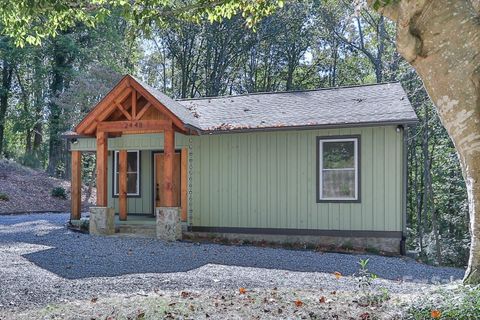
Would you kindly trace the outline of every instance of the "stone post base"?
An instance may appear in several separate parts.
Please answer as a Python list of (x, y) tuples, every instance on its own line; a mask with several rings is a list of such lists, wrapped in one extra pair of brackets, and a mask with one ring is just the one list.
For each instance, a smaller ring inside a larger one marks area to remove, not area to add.
[(113, 208), (105, 207), (90, 207), (90, 213), (89, 230), (90, 234), (95, 235), (111, 235), (115, 233), (114, 210)]
[(155, 211), (156, 211), (156, 234), (157, 238), (163, 240), (167, 241), (171, 241), (180, 240), (182, 237), (181, 225), (180, 220), (180, 208), (176, 207), (157, 207)]

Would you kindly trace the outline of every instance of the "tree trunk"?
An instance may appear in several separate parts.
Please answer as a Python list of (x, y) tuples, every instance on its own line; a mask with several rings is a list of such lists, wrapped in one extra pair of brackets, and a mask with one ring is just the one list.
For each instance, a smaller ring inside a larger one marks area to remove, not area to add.
[[(480, 22), (479, 6), (474, 6), (472, 0), (419, 0), (415, 1), (401, 0), (380, 8), (380, 12), (396, 22), (397, 26), (397, 48), (401, 55), (412, 64), (422, 79), (426, 89), (437, 108), (440, 118), (456, 148), (459, 158), (468, 193), (470, 220), (471, 242), (469, 262), (464, 281), (466, 283), (480, 283)], [(371, 5), (376, 0), (368, 0)]]
[[(429, 210), (431, 213), (431, 219), (432, 231), (434, 236), (436, 253), (436, 261), (439, 266), (442, 262), (441, 247), (438, 229), (438, 220), (434, 200), (431, 170), (433, 155), (433, 151), (430, 153), (430, 145), (435, 146), (435, 141), (430, 141), (429, 131), (427, 125), (430, 119), (429, 114), (429, 105), (424, 102), (425, 122), (422, 144), (422, 151), (424, 160), (423, 163), (424, 185), (423, 194), (424, 212), (423, 216), (425, 217), (424, 222), (425, 223), (427, 219)], [(424, 224), (423, 228), (425, 231), (426, 227)]]
[[(68, 158), (64, 156), (65, 150), (61, 136), (62, 131), (66, 129), (61, 117), (64, 110), (54, 101), (64, 90), (67, 86), (66, 75), (70, 68), (71, 70), (71, 62), (67, 59), (67, 55), (65, 50), (59, 42), (54, 42), (54, 62), (52, 80), (50, 87), (50, 101), (49, 106), (50, 110), (49, 121), (49, 161), (47, 171), (49, 174), (61, 177), (66, 173), (58, 171), (58, 164), (67, 159)], [(64, 168), (66, 168), (68, 164), (64, 163)]]
[(34, 80), (32, 86), (33, 94), (34, 114), (33, 139), (32, 151), (34, 159), (35, 166), (40, 167), (41, 152), (43, 132), (43, 109), (44, 97), (42, 85), (44, 78), (42, 72), (42, 58), (39, 52), (37, 52), (34, 59), (34, 65), (33, 78)]
[(429, 208), (432, 204), (429, 200), (429, 190), (432, 186), (429, 177), (430, 164), (429, 149), (429, 131), (427, 128), (429, 121), (429, 116), (427, 103), (424, 103), (424, 125), (421, 146), (422, 149), (423, 165), (422, 179), (423, 183), (423, 189), (421, 193), (422, 197), (422, 212), (421, 216), (424, 218), (419, 221), (419, 227), (422, 232), (420, 232), (422, 235), (422, 242), (421, 251), (423, 251), (423, 230), (428, 232), (427, 223)]
[(3, 153), (4, 143), (4, 133), (5, 127), (6, 113), (8, 106), (8, 99), (11, 87), (12, 77), (12, 72), (13, 70), (8, 61), (4, 58), (2, 68), (2, 85), (0, 89), (0, 157)]
[(383, 65), (384, 65), (383, 61), (385, 50), (385, 43), (386, 33), (384, 17), (382, 16), (381, 16), (378, 22), (377, 40), (378, 44), (377, 45), (377, 50), (375, 67), (376, 79), (377, 83), (381, 83), (383, 80)]

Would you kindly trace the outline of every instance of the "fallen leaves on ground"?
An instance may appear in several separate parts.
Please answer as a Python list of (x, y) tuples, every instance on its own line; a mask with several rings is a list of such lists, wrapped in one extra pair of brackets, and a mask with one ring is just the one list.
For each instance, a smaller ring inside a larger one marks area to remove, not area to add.
[(435, 309), (436, 310), (432, 310), (431, 313), (431, 317), (435, 319), (437, 319), (441, 317), (441, 313), (440, 311)]
[(302, 307), (304, 303), (299, 299), (297, 299), (296, 301), (295, 299), (295, 303), (294, 301), (296, 307)]
[(110, 297), (92, 298), (96, 303), (78, 303), (74, 306), (70, 303), (59, 305), (54, 308), (35, 310), (39, 313), (32, 313), (21, 319), (38, 319), (40, 313), (43, 319), (47, 315), (49, 319), (74, 319), (78, 312), (89, 316), (93, 315), (95, 319), (127, 319), (136, 320), (159, 319), (189, 319), (208, 318), (217, 320), (230, 319), (261, 319), (265, 318), (308, 319), (343, 319), (348, 315), (348, 319), (366, 320), (375, 319), (390, 319), (398, 314), (398, 308), (387, 303), (374, 309), (361, 306), (351, 302), (357, 298), (356, 293), (341, 291), (328, 292), (324, 290), (320, 296), (318, 290), (285, 288), (248, 290), (242, 287), (238, 292), (234, 290), (214, 291), (201, 291), (189, 290), (171, 292), (158, 290), (144, 295)]
[(362, 314), (361, 313), (360, 318), (362, 320), (367, 320), (371, 319), (370, 314), (371, 313), (366, 312)]

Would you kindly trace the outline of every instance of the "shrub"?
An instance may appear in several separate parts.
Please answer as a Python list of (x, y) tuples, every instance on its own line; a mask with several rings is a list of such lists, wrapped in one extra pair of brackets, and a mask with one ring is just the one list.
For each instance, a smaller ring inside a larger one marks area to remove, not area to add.
[(80, 222), (80, 230), (85, 231), (89, 231), (89, 219), (81, 219)]
[(368, 267), (369, 259), (361, 259), (358, 263), (360, 267), (358, 271), (355, 275), (358, 285), (359, 291), (358, 304), (362, 306), (379, 306), (384, 302), (390, 299), (390, 294), (386, 288), (377, 288), (373, 286), (373, 282), (377, 279), (377, 276), (369, 271), (367, 267)]
[(0, 201), (9, 201), (9, 196), (5, 193), (0, 192)]
[(352, 243), (353, 242), (347, 241), (342, 244), (341, 249), (348, 251), (353, 251), (354, 247)]
[(421, 299), (414, 304), (408, 307), (406, 312), (405, 319), (430, 319), (434, 318), (439, 319), (471, 320), (480, 319), (480, 286), (467, 286), (459, 285), (459, 286), (438, 291), (433, 294), (429, 294), (426, 298)]
[(380, 250), (374, 247), (367, 247), (366, 250), (366, 252), (378, 255), (380, 254)]
[(67, 198), (66, 190), (62, 187), (54, 187), (51, 192), (51, 196), (58, 198), (65, 199)]

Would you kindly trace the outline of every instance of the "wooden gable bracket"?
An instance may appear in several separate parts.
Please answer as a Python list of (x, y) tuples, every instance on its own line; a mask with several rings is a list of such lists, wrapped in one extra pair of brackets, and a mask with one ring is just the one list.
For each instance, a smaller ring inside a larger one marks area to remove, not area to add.
[[(133, 78), (127, 75), (95, 106), (75, 128), (75, 132), (88, 136), (94, 136), (97, 131), (104, 132), (111, 132), (114, 136), (126, 131), (132, 132), (139, 131), (161, 132), (168, 129), (189, 134), (190, 131), (184, 124), (181, 119), (160, 102), (157, 97), (152, 94), (147, 90)], [(141, 120), (151, 108), (154, 108), (167, 117), (169, 120), (159, 120), (155, 123), (150, 120)], [(110, 128), (106, 123), (114, 123)], [(146, 100), (145, 105), (142, 100)], [(125, 121), (120, 121), (124, 117)], [(168, 126), (167, 123), (161, 121), (168, 121)], [(113, 131), (108, 130), (112, 128)]]
[(78, 133), (88, 134), (92, 134), (92, 124), (94, 124), (94, 120), (98, 121), (102, 121), (112, 113), (116, 109), (112, 102), (115, 99), (121, 101), (127, 97), (132, 88), (126, 87), (125, 80), (119, 83), (103, 100), (99, 102), (96, 107), (89, 112), (80, 123), (76, 126), (75, 131)]
[(132, 117), (125, 109), (117, 100), (114, 100), (114, 102), (116, 106), (123, 114), (127, 119), (131, 121), (132, 119)]
[(137, 92), (134, 88), (132, 91), (131, 97), (132, 113), (132, 117), (133, 119), (137, 119)]
[[(130, 104), (125, 107), (117, 100), (116, 99), (113, 101), (117, 107), (127, 119), (127, 120), (131, 121), (140, 120), (152, 104), (147, 99), (147, 103), (138, 113), (138, 102), (140, 97), (143, 97), (138, 95), (136, 90), (131, 87), (129, 87), (131, 90), (131, 100)], [(131, 107), (131, 114), (127, 111), (129, 107), (130, 109)]]
[[(89, 134), (94, 134), (97, 122), (103, 121), (111, 115), (117, 108), (117, 107), (114, 101), (118, 101), (121, 102), (128, 97), (131, 91), (131, 88), (126, 88), (124, 92), (120, 93), (118, 98), (113, 97), (107, 101), (106, 108), (97, 112), (99, 113), (94, 113), (87, 115), (81, 123), (77, 126), (76, 131), (80, 133)], [(86, 121), (87, 118), (90, 122)]]
[(135, 120), (140, 120), (145, 113), (151, 105), (150, 101), (149, 103), (148, 101), (147, 103), (140, 111), (136, 116), (137, 117), (133, 119)]

